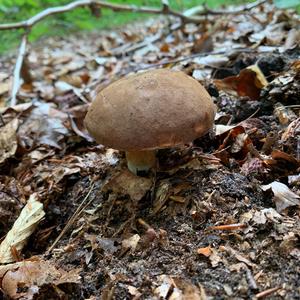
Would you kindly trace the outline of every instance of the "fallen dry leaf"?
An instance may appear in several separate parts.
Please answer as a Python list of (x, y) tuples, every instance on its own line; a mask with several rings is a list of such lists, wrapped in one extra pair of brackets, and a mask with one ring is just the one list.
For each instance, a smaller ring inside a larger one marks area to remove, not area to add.
[(219, 89), (227, 91), (235, 91), (240, 96), (248, 96), (250, 99), (255, 100), (259, 99), (261, 89), (269, 84), (268, 83), (259, 67), (257, 65), (253, 65), (241, 70), (238, 76), (233, 76), (227, 77), (221, 80), (216, 79), (214, 82)]
[(135, 299), (140, 299), (140, 298), (142, 295), (141, 291), (140, 293), (139, 291), (136, 287), (129, 285), (127, 287), (130, 294), (130, 295), (134, 296), (134, 299), (137, 300)]
[(133, 253), (134, 252), (137, 246), (139, 241), (140, 241), (140, 236), (137, 234), (134, 235), (129, 238), (123, 240), (122, 243), (122, 247), (126, 249), (130, 249)]
[(211, 250), (210, 246), (206, 247), (200, 248), (197, 249), (197, 253), (205, 256), (208, 257), (212, 254), (212, 250)]
[(245, 131), (244, 126), (238, 125), (228, 131), (226, 130), (223, 134), (216, 136), (221, 141), (221, 145), (219, 146), (218, 151), (216, 151), (214, 155), (220, 159), (224, 164), (228, 164), (231, 157), (232, 157), (239, 161), (243, 163), (245, 158), (246, 158), (250, 148), (252, 144), (252, 142), (248, 135)]
[(169, 181), (167, 180), (165, 181), (161, 181), (158, 186), (156, 191), (152, 211), (153, 214), (157, 214), (167, 202), (171, 193), (171, 185)]
[(105, 190), (112, 190), (114, 193), (124, 195), (129, 195), (133, 201), (137, 201), (141, 200), (144, 195), (149, 191), (152, 185), (152, 181), (148, 178), (143, 177), (139, 177), (135, 175), (127, 170), (125, 170), (111, 178), (105, 186)]
[(64, 124), (68, 118), (67, 114), (60, 111), (52, 104), (40, 102), (35, 102), (34, 107), (31, 111), (29, 116), (26, 120), (20, 127), (18, 131), (18, 134), (21, 140), (23, 146), (27, 148), (31, 148), (37, 144), (42, 145), (47, 145), (56, 148), (60, 149), (61, 145), (60, 144), (64, 137), (69, 133), (67, 129)]
[(300, 196), (299, 196), (290, 190), (285, 184), (275, 181), (267, 185), (262, 185), (261, 187), (263, 191), (267, 191), (267, 190), (271, 189), (274, 194), (274, 199), (276, 206), (277, 211), (280, 213), (286, 209), (287, 208), (293, 206), (299, 206), (300, 204)]
[(292, 121), (284, 131), (282, 134), (281, 139), (281, 141), (285, 142), (290, 138), (292, 138), (299, 135), (300, 133), (300, 118), (296, 118), (298, 119)]
[(32, 194), (24, 208), (22, 210), (18, 218), (15, 222), (13, 226), (6, 236), (4, 240), (0, 243), (0, 263), (9, 263), (14, 261), (17, 259), (14, 255), (14, 249), (19, 252), (23, 249), (28, 239), (34, 231), (40, 221), (44, 217), (45, 213), (43, 209), (43, 204), (39, 202), (36, 194)]
[(33, 295), (38, 295), (40, 289), (43, 285), (48, 283), (56, 285), (67, 283), (79, 283), (80, 278), (79, 273), (80, 269), (75, 269), (68, 272), (56, 268), (48, 262), (41, 260), (33, 260), (31, 261), (25, 261), (0, 267), (0, 273), (1, 289), (12, 299), (35, 299)]
[(271, 208), (266, 208), (255, 212), (253, 218), (252, 216), (252, 221), (256, 224), (266, 224), (266, 223), (268, 220), (274, 222), (274, 223), (278, 223), (282, 217), (275, 209)]
[(13, 156), (15, 153), (17, 149), (17, 136), (16, 132), (18, 127), (18, 119), (14, 119), (2, 127), (0, 127), (0, 164), (4, 162), (7, 159)]
[(257, 266), (247, 258), (238, 252), (238, 251), (227, 245), (228, 246), (221, 246), (220, 248), (236, 258), (239, 261), (253, 268)]
[(10, 86), (11, 86), (10, 82), (0, 82), (0, 96), (1, 96), (6, 93), (10, 90)]
[(211, 249), (212, 253), (209, 257), (209, 259), (213, 268), (217, 267), (219, 263), (223, 262), (223, 261), (217, 250), (218, 249), (212, 248)]
[(206, 300), (205, 292), (197, 287), (191, 283), (179, 277), (173, 277), (166, 275), (160, 275), (159, 280), (161, 285), (154, 290), (154, 294), (162, 299), (177, 300)]
[(216, 125), (215, 126), (215, 135), (222, 135), (224, 133), (229, 131), (237, 126), (238, 125), (226, 125), (218, 124)]

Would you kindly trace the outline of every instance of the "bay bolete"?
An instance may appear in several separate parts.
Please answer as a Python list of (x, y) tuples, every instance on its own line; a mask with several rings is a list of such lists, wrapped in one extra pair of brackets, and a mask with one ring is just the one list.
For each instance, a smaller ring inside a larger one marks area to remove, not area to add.
[(121, 79), (113, 83), (99, 92), (90, 107), (84, 121), (87, 129), (97, 142), (111, 148), (125, 151), (129, 170), (135, 174), (139, 171), (146, 171), (156, 166), (156, 149), (165, 148), (187, 143), (205, 134), (212, 127), (215, 113), (215, 107), (209, 95), (203, 86), (194, 79), (182, 72), (165, 69), (158, 69), (149, 71)]

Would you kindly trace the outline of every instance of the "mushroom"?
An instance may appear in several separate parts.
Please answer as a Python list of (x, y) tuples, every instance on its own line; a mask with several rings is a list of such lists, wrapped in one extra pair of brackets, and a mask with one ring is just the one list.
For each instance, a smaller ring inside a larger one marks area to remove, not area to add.
[(205, 134), (213, 126), (215, 107), (210, 96), (202, 85), (196, 80), (182, 72), (165, 69), (158, 69), (149, 71), (121, 79), (111, 84), (99, 92), (90, 107), (84, 121), (87, 129), (97, 142), (111, 148), (126, 151), (128, 169), (135, 174), (141, 171), (146, 171), (156, 167), (156, 150), (187, 143)]

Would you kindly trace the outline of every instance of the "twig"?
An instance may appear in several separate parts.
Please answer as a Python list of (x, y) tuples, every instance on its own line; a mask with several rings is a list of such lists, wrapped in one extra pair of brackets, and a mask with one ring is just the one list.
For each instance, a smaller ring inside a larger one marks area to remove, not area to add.
[(86, 203), (95, 185), (95, 183), (93, 183), (90, 188), (87, 194), (72, 216), (67, 223), (61, 232), (50, 247), (47, 251), (47, 254), (49, 254), (54, 248), (59, 241), (63, 236), (69, 229), (74, 223), (76, 220), (81, 214), (86, 207), (92, 202), (93, 198), (91, 199)]
[(248, 11), (267, 2), (269, 0), (258, 0), (254, 2), (247, 4), (236, 9), (228, 10), (215, 10), (209, 9), (206, 5), (204, 11), (202, 14), (204, 13), (212, 15), (216, 15), (233, 14), (238, 14), (242, 12)]
[(233, 15), (248, 11), (268, 1), (269, 0), (257, 0), (255, 2), (241, 6), (235, 9), (229, 10), (213, 10), (207, 7), (207, 5), (201, 5), (193, 7), (189, 9), (184, 12), (184, 15), (188, 17), (190, 16), (194, 16), (199, 15), (197, 16), (204, 15), (227, 15), (231, 14)]
[(247, 224), (241, 223), (237, 223), (235, 224), (227, 224), (223, 225), (211, 226), (206, 229), (210, 230), (232, 230), (243, 229), (247, 227)]
[(261, 292), (255, 295), (255, 299), (260, 299), (264, 297), (266, 297), (275, 292), (281, 289), (281, 287), (274, 287), (276, 288), (271, 288)]
[(44, 10), (32, 17), (26, 20), (18, 22), (5, 24), (0, 24), (0, 30), (5, 30), (23, 28), (30, 28), (34, 25), (42, 20), (48, 16), (70, 11), (76, 8), (94, 5), (98, 6), (100, 8), (105, 8), (110, 9), (114, 11), (124, 11), (146, 13), (155, 14), (172, 15), (181, 19), (185, 22), (199, 23), (203, 21), (199, 16), (208, 14), (214, 15), (233, 14), (238, 14), (242, 12), (250, 10), (268, 1), (266, 0), (260, 0), (246, 5), (238, 9), (232, 10), (212, 10), (206, 7), (199, 15), (198, 17), (188, 16), (183, 13), (174, 10), (170, 8), (167, 1), (162, 1), (162, 8), (142, 7), (137, 6), (133, 5), (129, 5), (115, 4), (106, 2), (99, 0), (77, 0), (66, 5), (49, 8)]
[(30, 28), (37, 23), (49, 16), (62, 13), (67, 12), (79, 7), (83, 7), (92, 5), (96, 5), (101, 8), (105, 8), (110, 9), (114, 11), (124, 11), (145, 13), (171, 15), (181, 18), (183, 21), (188, 22), (198, 23), (204, 20), (203, 18), (195, 17), (188, 17), (181, 13), (173, 10), (166, 5), (163, 5), (162, 8), (141, 7), (133, 5), (129, 5), (115, 4), (97, 0), (77, 0), (66, 5), (49, 8), (44, 10), (32, 17), (26, 20), (18, 22), (5, 24), (0, 24), (0, 30), (5, 30), (23, 28)]
[(26, 48), (28, 36), (28, 32), (27, 32), (23, 35), (19, 49), (18, 55), (15, 66), (13, 76), (13, 82), (11, 94), (11, 100), (10, 105), (12, 106), (16, 105), (17, 101), (16, 100), (17, 95), (20, 85), (20, 76), (21, 70), (23, 63), (24, 58), (26, 53)]

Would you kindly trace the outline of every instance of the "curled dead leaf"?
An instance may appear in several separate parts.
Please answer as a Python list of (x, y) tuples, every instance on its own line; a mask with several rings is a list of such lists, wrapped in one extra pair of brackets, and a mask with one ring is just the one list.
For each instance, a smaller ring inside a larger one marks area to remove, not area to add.
[(224, 164), (228, 164), (230, 156), (239, 161), (243, 162), (247, 155), (252, 144), (252, 142), (248, 135), (245, 131), (244, 127), (240, 125), (234, 127), (228, 131), (227, 130), (222, 134), (218, 135), (218, 139), (219, 139), (221, 144), (218, 149), (218, 150), (214, 155), (220, 159)]
[(221, 80), (214, 80), (214, 82), (219, 89), (227, 91), (234, 91), (240, 96), (248, 96), (251, 100), (256, 100), (259, 98), (260, 92), (262, 88), (268, 85), (268, 83), (264, 75), (260, 69), (257, 65), (253, 65), (244, 69), (236, 76), (230, 76), (225, 78)]
[(285, 184), (275, 181), (267, 185), (262, 185), (261, 187), (263, 191), (267, 191), (267, 190), (271, 189), (274, 194), (274, 199), (276, 207), (276, 209), (279, 213), (286, 209), (287, 208), (293, 206), (300, 206), (300, 196), (299, 196), (289, 189)]

